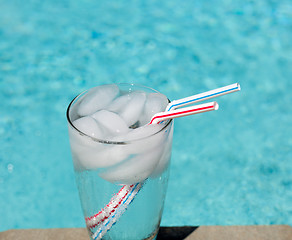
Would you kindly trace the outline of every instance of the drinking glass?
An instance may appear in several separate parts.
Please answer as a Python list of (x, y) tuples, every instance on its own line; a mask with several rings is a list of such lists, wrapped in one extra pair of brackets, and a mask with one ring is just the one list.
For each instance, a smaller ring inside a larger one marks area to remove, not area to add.
[[(78, 109), (84, 100), (91, 94), (93, 90), (89, 90), (82, 93), (72, 100), (67, 109), (67, 117), (71, 150), (76, 181), (79, 193), (80, 201), (88, 231), (91, 239), (123, 240), (156, 239), (162, 215), (168, 180), (173, 134), (173, 121), (170, 120), (159, 125), (148, 131), (146, 126), (145, 131), (135, 137), (129, 138), (122, 136), (115, 139), (100, 139), (85, 133), (74, 125), (74, 121), (79, 118)], [(147, 87), (130, 84), (117, 84), (121, 94), (126, 95), (135, 92), (149, 94), (157, 94), (157, 91)], [(130, 127), (132, 131), (140, 131), (135, 124)]]

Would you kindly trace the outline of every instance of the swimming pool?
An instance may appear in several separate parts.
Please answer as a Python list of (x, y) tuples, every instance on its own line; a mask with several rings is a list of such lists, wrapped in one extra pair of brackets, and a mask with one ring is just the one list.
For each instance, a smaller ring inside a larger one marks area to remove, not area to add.
[(126, 1), (99, 1), (79, 0), (45, 1), (29, 0), (24, 4), (20, 0), (0, 1), (0, 204), (0, 231), (12, 228), (32, 228), (77, 227), (84, 226), (75, 183), (69, 148), (65, 115), (66, 107), (76, 94), (95, 85), (114, 82), (133, 82), (153, 87), (166, 95), (172, 100), (237, 82), (242, 86), (242, 92), (219, 98), (220, 109), (215, 112), (175, 120), (175, 132), (170, 179), (162, 225), (209, 225), (292, 224), (292, 125), (292, 94), (292, 42), (292, 4), (288, 1), (202, 1)]

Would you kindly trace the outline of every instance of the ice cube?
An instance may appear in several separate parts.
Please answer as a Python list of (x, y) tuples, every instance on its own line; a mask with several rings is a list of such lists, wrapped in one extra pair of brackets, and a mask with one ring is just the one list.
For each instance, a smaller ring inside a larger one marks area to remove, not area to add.
[(81, 145), (72, 149), (73, 157), (73, 158), (77, 164), (73, 164), (78, 167), (82, 166), (82, 168), (90, 170), (95, 169), (107, 167), (117, 164), (120, 162), (124, 161), (128, 157), (127, 152), (123, 150), (121, 146), (117, 145), (107, 145), (106, 147), (104, 143), (96, 143), (96, 145), (100, 144), (104, 146), (98, 146), (95, 148), (90, 147), (86, 147)]
[(138, 154), (127, 160), (122, 162), (115, 166), (111, 167), (107, 169), (103, 172), (99, 173), (99, 176), (108, 181), (116, 183), (127, 184), (133, 184), (144, 180), (149, 177), (161, 158), (163, 152), (161, 147), (157, 147), (151, 151), (144, 154)]
[(80, 116), (84, 116), (92, 114), (97, 111), (105, 107), (112, 102), (113, 99), (118, 95), (119, 91), (119, 89), (117, 85), (113, 84), (107, 84), (109, 85), (104, 85), (96, 87), (90, 90), (89, 91), (81, 101), (78, 109), (78, 113)]
[(96, 121), (105, 127), (108, 131), (110, 136), (107, 137), (109, 137), (124, 134), (128, 132), (130, 130), (129, 129), (127, 125), (123, 119), (117, 114), (106, 110), (101, 110), (91, 115)]
[(163, 124), (155, 124), (151, 125), (147, 125), (129, 131), (127, 134), (119, 136), (113, 138), (113, 141), (122, 142), (126, 142), (125, 150), (127, 151), (129, 155), (132, 154), (141, 154), (150, 151), (157, 146), (161, 146), (165, 140), (167, 135), (168, 135), (165, 131), (161, 131), (164, 126)]
[(102, 138), (103, 136), (103, 132), (102, 130), (95, 119), (91, 117), (87, 116), (85, 117), (83, 117), (76, 120), (72, 122), (73, 126), (74, 126), (83, 133), (91, 137), (98, 138)]
[(119, 113), (126, 105), (129, 101), (130, 100), (128, 96), (129, 95), (123, 95), (119, 97), (114, 100), (106, 109), (107, 110), (117, 113)]
[(107, 167), (118, 163), (124, 160), (128, 157), (128, 152), (126, 148), (125, 150), (125, 145), (117, 145), (109, 144), (95, 140), (85, 135), (81, 135), (74, 127), (69, 126), (69, 136), (73, 159), (75, 170), (93, 169)]
[(168, 100), (166, 96), (162, 94), (158, 93), (149, 93), (147, 96), (144, 108), (143, 113), (140, 119), (141, 126), (146, 124), (149, 123), (153, 115), (159, 112), (163, 112), (165, 109), (168, 103)]
[[(72, 154), (74, 166), (76, 170), (90, 169), (91, 168), (95, 166), (93, 162), (90, 157), (89, 159), (87, 156), (88, 154), (93, 151), (98, 152), (103, 150), (103, 145), (99, 142), (94, 140), (86, 135), (83, 135), (76, 130), (76, 129), (71, 126), (69, 126), (69, 135), (70, 143)], [(82, 125), (79, 120), (79, 124), (75, 124), (78, 125)]]
[(142, 139), (153, 135), (159, 132), (165, 125), (159, 124), (151, 124), (147, 125), (133, 129), (130, 130), (126, 135), (120, 136), (115, 138), (116, 141), (123, 141), (128, 142), (130, 141)]
[(120, 115), (125, 121), (128, 126), (130, 126), (134, 124), (138, 121), (139, 117), (141, 114), (143, 110), (146, 98), (146, 94), (147, 93), (135, 91), (137, 92), (132, 92), (127, 95), (127, 96), (129, 100), (125, 107), (120, 111), (119, 110)]
[(159, 162), (155, 168), (151, 175), (152, 178), (155, 178), (161, 174), (167, 167), (170, 161), (171, 155), (172, 144), (173, 134), (173, 126), (170, 130), (169, 135), (167, 138), (167, 141), (164, 147), (164, 151), (159, 161)]

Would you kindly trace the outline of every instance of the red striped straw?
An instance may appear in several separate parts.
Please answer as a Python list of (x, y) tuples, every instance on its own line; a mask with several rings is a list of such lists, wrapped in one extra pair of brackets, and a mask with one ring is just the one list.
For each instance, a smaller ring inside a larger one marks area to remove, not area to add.
[[(85, 218), (86, 224), (88, 228), (92, 229), (99, 226), (98, 230), (92, 235), (93, 239), (101, 239), (104, 235), (110, 228), (118, 219), (122, 214), (115, 215), (116, 211), (121, 208), (124, 212), (140, 189), (143, 185), (141, 182), (137, 185), (124, 185), (120, 190), (110, 201), (105, 207), (96, 214), (92, 216)], [(161, 112), (154, 115), (151, 120), (149, 124), (157, 124), (162, 121), (180, 117), (201, 113), (210, 111), (217, 110), (219, 106), (215, 101), (208, 103), (187, 107), (166, 112)], [(127, 196), (131, 196), (131, 201), (126, 201), (129, 197)]]
[[(128, 206), (134, 199), (143, 185), (143, 182), (135, 184), (129, 185), (124, 185), (120, 190), (110, 201), (105, 207), (96, 214), (90, 217), (85, 218), (87, 227), (91, 228), (98, 227), (98, 229), (92, 234), (92, 238), (95, 240), (101, 239), (110, 229), (118, 220), (121, 216), (126, 210)], [(165, 112), (161, 112), (154, 115), (149, 123), (150, 124), (157, 124), (163, 121), (180, 117), (201, 113), (216, 110), (220, 107), (216, 102), (211, 102), (194, 106), (177, 109), (176, 108), (191, 104), (211, 98), (240, 90), (240, 86), (236, 83), (222, 88), (217, 89), (204, 93), (196, 95), (186, 98), (174, 101), (169, 104)]]
[[(127, 196), (132, 190), (136, 185), (124, 185), (120, 190), (110, 201), (105, 207), (96, 214), (92, 216), (85, 218), (86, 224), (88, 228), (92, 228), (96, 227), (101, 224), (106, 220), (122, 205), (124, 200)], [(149, 124), (156, 124), (162, 121), (170, 119), (175, 118), (206, 112), (218, 109), (218, 104), (215, 102), (212, 102), (193, 106), (179, 109), (167, 112), (161, 112), (154, 115), (151, 120)], [(137, 191), (133, 195), (133, 199), (138, 192)], [(124, 206), (125, 210), (128, 206)], [(142, 184), (138, 186), (141, 188)]]
[(93, 228), (97, 226), (107, 219), (118, 207), (126, 197), (131, 189), (135, 186), (133, 185), (124, 185), (119, 191), (116, 195), (114, 195), (108, 204), (96, 214), (92, 216), (88, 217), (85, 218), (86, 224), (88, 228)]
[(93, 240), (101, 240), (103, 237), (119, 219), (124, 213), (127, 209), (127, 208), (131, 203), (142, 187), (143, 186), (143, 182), (139, 182), (141, 183), (137, 183), (134, 185), (126, 185), (123, 187), (128, 188), (127, 192), (123, 199), (108, 218), (104, 220), (101, 224), (98, 225), (98, 227), (94, 233), (93, 232), (91, 236)]
[(167, 120), (185, 116), (201, 113), (210, 111), (217, 110), (219, 107), (220, 106), (216, 103), (218, 102), (209, 102), (211, 103), (207, 103), (183, 108), (165, 112), (161, 112), (154, 115), (151, 120), (149, 124), (156, 124), (165, 120)]

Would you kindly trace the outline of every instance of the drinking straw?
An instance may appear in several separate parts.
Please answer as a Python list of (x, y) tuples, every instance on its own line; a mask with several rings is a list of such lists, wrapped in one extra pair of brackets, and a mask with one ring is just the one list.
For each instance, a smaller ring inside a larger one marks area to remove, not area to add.
[(93, 239), (96, 240), (100, 240), (111, 228), (118, 220), (121, 216), (126, 210), (129, 205), (130, 205), (134, 198), (143, 186), (143, 182), (141, 182), (134, 185), (130, 185), (132, 186), (129, 190), (129, 194), (127, 194), (126, 198), (122, 201), (116, 209), (115, 213), (110, 216), (95, 232), (92, 236)]
[[(109, 218), (109, 216), (115, 212), (116, 210), (122, 203), (127, 196), (137, 186), (133, 185), (124, 185), (120, 190), (111, 200), (105, 207), (96, 214), (90, 217), (85, 218), (86, 224), (89, 228), (93, 228), (100, 224), (104, 221)], [(189, 115), (196, 114), (209, 111), (216, 110), (218, 109), (218, 104), (215, 102), (207, 103), (175, 110), (167, 112), (161, 112), (154, 115), (151, 120), (149, 124), (156, 124), (162, 121), (167, 120), (172, 118), (176, 118)], [(124, 209), (128, 208), (124, 205)]]
[(125, 198), (131, 190), (132, 189), (134, 185), (133, 184), (131, 185), (124, 185), (115, 196), (113, 196), (110, 202), (101, 210), (96, 214), (90, 217), (86, 217), (85, 219), (87, 227), (92, 228), (96, 227), (99, 224), (105, 220), (112, 214)]
[(156, 124), (160, 122), (165, 120), (172, 119), (185, 116), (196, 114), (209, 111), (216, 110), (220, 107), (219, 106), (217, 103), (218, 102), (209, 102), (211, 103), (207, 103), (183, 108), (165, 112), (161, 112), (154, 115), (151, 120), (149, 124)]
[(116, 210), (122, 203), (126, 198), (129, 193), (135, 188), (142, 187), (142, 185), (134, 186), (136, 185), (132, 184), (130, 185), (124, 185), (115, 196), (113, 196), (110, 202), (101, 210), (96, 214), (92, 216), (88, 217), (85, 218), (86, 224), (88, 228), (93, 228), (95, 227), (104, 221), (109, 218), (110, 215), (116, 211)]
[[(143, 186), (144, 182), (134, 184), (130, 185), (124, 185), (120, 190), (111, 200), (100, 212), (93, 216), (85, 218), (86, 223), (89, 228), (93, 228), (99, 226), (97, 230), (92, 235), (93, 240), (100, 240), (111, 228), (118, 220), (126, 210), (137, 194)], [(156, 124), (165, 120), (195, 114), (206, 112), (219, 109), (217, 102), (213, 102), (177, 109), (177, 108), (219, 96), (234, 92), (240, 90), (240, 85), (236, 83), (227, 86), (185, 98), (177, 100), (172, 101), (167, 107), (165, 112), (158, 113), (153, 116), (149, 124)]]
[(231, 93), (233, 92), (240, 91), (240, 85), (237, 83), (236, 83), (223, 87), (219, 88), (209, 91), (191, 96), (184, 98), (172, 101), (168, 104), (165, 111), (169, 111), (172, 110), (188, 105), (198, 102), (213, 98)]
[[(135, 184), (129, 185), (124, 185), (120, 190), (103, 209), (96, 214), (92, 216), (85, 219), (86, 223), (89, 228), (93, 228), (99, 226), (97, 230), (93, 233), (92, 237), (94, 240), (101, 239), (107, 232), (118, 220), (126, 210), (129, 205), (142, 187), (143, 186), (143, 182)], [(164, 120), (200, 113), (219, 109), (218, 108), (218, 104), (215, 102), (207, 103), (166, 112), (156, 113), (152, 118), (149, 124), (156, 124)]]

